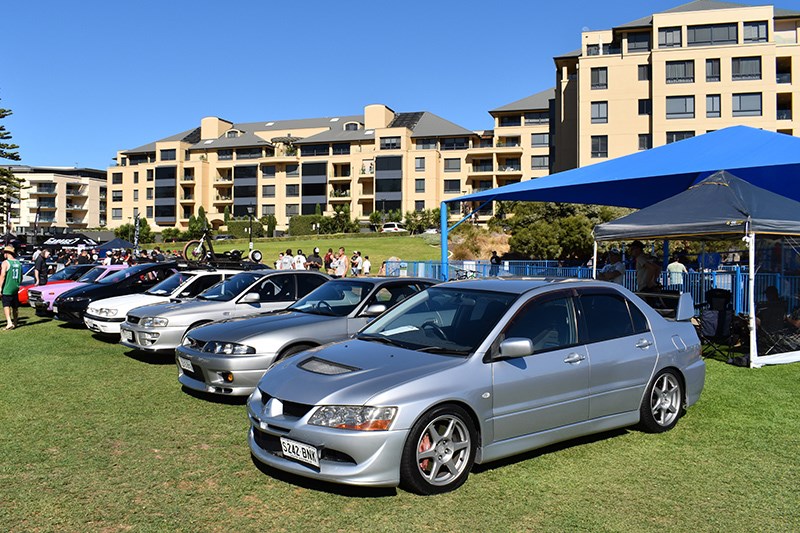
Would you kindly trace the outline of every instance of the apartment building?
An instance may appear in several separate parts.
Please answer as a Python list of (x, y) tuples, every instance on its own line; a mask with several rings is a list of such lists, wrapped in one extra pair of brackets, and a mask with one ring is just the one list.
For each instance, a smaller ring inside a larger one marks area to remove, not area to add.
[(22, 199), (12, 211), (11, 221), (16, 233), (40, 233), (57, 230), (66, 231), (77, 231), (88, 228), (95, 228), (106, 225), (106, 191), (107, 175), (105, 171), (91, 168), (28, 166), (19, 165), (7, 167), (18, 177), (24, 178), (28, 187), (22, 191)]
[(581, 32), (581, 49), (554, 58), (557, 67), (554, 129), (556, 138), (555, 171), (587, 165), (734, 125), (744, 125), (791, 134), (800, 133), (793, 110), (800, 86), (792, 72), (800, 72), (800, 47), (798, 43), (799, 12), (780, 9), (773, 6), (746, 6), (738, 3), (698, 0), (606, 30)]

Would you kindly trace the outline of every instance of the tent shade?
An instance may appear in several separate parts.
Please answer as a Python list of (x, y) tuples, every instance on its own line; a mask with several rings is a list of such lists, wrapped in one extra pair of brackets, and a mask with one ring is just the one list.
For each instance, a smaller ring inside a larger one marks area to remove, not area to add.
[(800, 203), (751, 184), (726, 171), (719, 171), (681, 193), (621, 218), (595, 227), (595, 239), (600, 241), (642, 238), (664, 238), (720, 239), (727, 237), (742, 237), (748, 231), (759, 234), (800, 235)]
[(468, 201), (483, 202), (495, 200), (512, 201), (541, 201), (607, 205), (636, 208), (642, 208), (674, 196), (717, 171), (726, 170), (754, 185), (800, 202), (800, 144), (800, 138), (743, 126), (734, 126), (615, 159), (542, 177), (450, 199), (446, 203)]
[(134, 244), (124, 239), (120, 238), (116, 238), (107, 242), (98, 247), (98, 251), (104, 251), (118, 249), (130, 249), (134, 248)]
[(60, 236), (51, 237), (44, 242), (43, 246), (77, 247), (79, 246), (92, 247), (97, 246), (97, 242), (90, 238), (82, 234), (65, 234)]

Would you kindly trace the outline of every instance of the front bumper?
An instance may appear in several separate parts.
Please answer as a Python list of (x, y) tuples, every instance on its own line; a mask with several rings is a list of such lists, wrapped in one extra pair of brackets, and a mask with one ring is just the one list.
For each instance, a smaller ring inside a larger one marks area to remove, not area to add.
[(126, 322), (121, 323), (120, 330), (121, 339), (120, 343), (127, 347), (142, 351), (159, 352), (165, 352), (174, 350), (180, 343), (187, 328), (186, 326), (173, 326), (150, 328), (146, 328)]
[(56, 300), (53, 304), (54, 312), (57, 308), (56, 319), (75, 325), (84, 325), (83, 319), (85, 311), (89, 304), (89, 301), (81, 302), (60, 302)]
[(88, 314), (84, 314), (84, 323), (90, 330), (98, 333), (112, 335), (120, 335), (120, 325), (124, 322), (125, 318), (109, 318), (92, 315)]
[[(335, 483), (364, 486), (393, 487), (398, 486), (401, 456), (408, 434), (408, 430), (370, 431), (354, 431), (312, 426), (305, 423), (314, 406), (300, 418), (282, 414), (275, 416), (265, 414), (270, 408), (263, 403), (260, 392), (256, 391), (248, 402), (248, 414), (251, 425), (248, 441), (253, 456), (261, 462), (276, 469), (306, 477)], [(319, 450), (320, 464), (319, 468), (284, 457), (281, 448), (280, 437), (285, 437), (315, 447)]]
[[(246, 396), (253, 392), (259, 381), (269, 367), (275, 361), (275, 354), (263, 355), (248, 355), (224, 356), (203, 352), (184, 346), (179, 346), (175, 349), (176, 355), (176, 363), (179, 372), (178, 379), (181, 384), (193, 390), (218, 394), (237, 396)], [(230, 374), (230, 380), (226, 380), (222, 373)]]

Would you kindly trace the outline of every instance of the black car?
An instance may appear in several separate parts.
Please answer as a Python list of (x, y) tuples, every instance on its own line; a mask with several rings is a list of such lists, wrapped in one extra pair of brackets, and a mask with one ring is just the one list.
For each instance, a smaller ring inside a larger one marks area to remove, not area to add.
[(140, 293), (145, 291), (177, 272), (177, 265), (174, 261), (166, 263), (147, 263), (130, 267), (105, 277), (98, 282), (75, 288), (65, 292), (56, 298), (53, 307), (57, 319), (70, 323), (84, 325), (83, 316), (85, 311), (91, 302), (109, 297)]

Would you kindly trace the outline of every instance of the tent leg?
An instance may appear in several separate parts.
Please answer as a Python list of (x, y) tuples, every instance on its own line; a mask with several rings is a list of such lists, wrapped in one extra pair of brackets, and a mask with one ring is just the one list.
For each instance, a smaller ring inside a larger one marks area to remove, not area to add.
[(447, 281), (448, 277), (449, 264), (448, 263), (449, 256), (448, 243), (448, 235), (449, 231), (448, 224), (448, 207), (446, 202), (440, 202), (440, 237), (441, 259), (441, 269), (440, 277), (442, 281)]
[(756, 320), (755, 295), (755, 234), (753, 233), (748, 233), (746, 240), (749, 252), (748, 270), (748, 291), (750, 347), (750, 368), (757, 368), (761, 366), (758, 362), (758, 352), (757, 343)]
[(593, 246), (592, 272), (592, 279), (596, 279), (597, 268), (598, 252), (598, 246), (597, 241), (594, 241)]

